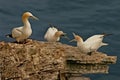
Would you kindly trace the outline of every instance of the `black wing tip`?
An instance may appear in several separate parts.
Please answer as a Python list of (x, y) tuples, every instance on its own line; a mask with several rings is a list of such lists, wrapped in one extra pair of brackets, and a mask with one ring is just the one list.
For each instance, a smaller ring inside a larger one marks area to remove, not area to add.
[(109, 33), (102, 33), (102, 35), (107, 36), (114, 35), (111, 33), (107, 34)]
[(49, 25), (50, 27), (54, 27), (53, 26), (50, 22)]
[(8, 35), (4, 35), (9, 38), (9, 37), (12, 38), (13, 38), (12, 35), (13, 34), (6, 34)]
[(51, 27), (54, 27), (59, 28), (53, 24), (49, 23), (50, 28)]

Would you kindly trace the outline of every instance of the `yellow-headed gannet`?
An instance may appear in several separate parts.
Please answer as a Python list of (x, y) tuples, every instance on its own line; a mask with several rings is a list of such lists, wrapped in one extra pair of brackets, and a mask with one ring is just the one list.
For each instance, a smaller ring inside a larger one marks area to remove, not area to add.
[[(75, 39), (74, 39), (69, 42), (76, 41), (77, 41), (77, 46), (80, 50), (81, 52), (85, 53), (89, 53), (97, 51), (101, 46), (109, 45), (106, 43), (104, 43), (102, 42), (104, 37), (105, 36), (108, 34), (104, 34), (94, 35), (88, 38), (87, 40), (83, 41), (82, 37), (78, 35), (77, 36), (74, 32), (73, 34)], [(110, 35), (109, 33), (108, 35)]]
[(55, 42), (60, 40), (60, 37), (65, 35), (67, 34), (62, 31), (59, 31), (58, 29), (53, 26), (51, 28), (50, 26), (44, 36), (44, 40), (45, 39), (49, 42)]
[(38, 18), (32, 15), (33, 14), (29, 12), (25, 12), (22, 16), (22, 20), (24, 25), (20, 27), (13, 28), (12, 30), (12, 34), (10, 34), (6, 35), (6, 36), (16, 39), (17, 42), (21, 42), (25, 40), (30, 36), (31, 36), (32, 32), (31, 25), (28, 19), (29, 19), (30, 16), (32, 18), (38, 20)]

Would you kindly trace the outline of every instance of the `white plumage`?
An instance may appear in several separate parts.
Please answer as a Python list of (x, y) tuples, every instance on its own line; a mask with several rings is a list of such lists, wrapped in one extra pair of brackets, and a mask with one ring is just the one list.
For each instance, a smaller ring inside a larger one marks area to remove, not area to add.
[(31, 37), (32, 32), (31, 25), (28, 19), (30, 18), (28, 17), (31, 17), (35, 19), (39, 19), (34, 16), (29, 12), (25, 12), (22, 17), (22, 20), (24, 25), (20, 27), (13, 28), (12, 30), (12, 34), (11, 35), (7, 35), (9, 36), (15, 39), (16, 39), (17, 42), (21, 42), (28, 38), (30, 35)]
[(49, 27), (46, 33), (45, 32), (44, 39), (45, 39), (49, 42), (54, 42), (59, 41), (61, 36), (67, 34), (62, 31), (58, 31), (58, 29), (54, 27), (50, 27), (50, 29)]
[(105, 43), (102, 42), (105, 35), (103, 34), (98, 35), (94, 35), (88, 38), (87, 40), (83, 41), (82, 37), (78, 36), (80, 35), (75, 35), (75, 33), (73, 33), (75, 39), (71, 40), (72, 41), (77, 41), (77, 46), (80, 50), (81, 52), (86, 53), (90, 53), (98, 50), (101, 46), (107, 45), (109, 44)]

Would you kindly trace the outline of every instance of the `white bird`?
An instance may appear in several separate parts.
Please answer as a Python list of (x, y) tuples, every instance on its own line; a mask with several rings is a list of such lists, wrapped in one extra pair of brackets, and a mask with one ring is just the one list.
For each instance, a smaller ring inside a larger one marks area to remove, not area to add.
[(65, 35), (67, 34), (62, 31), (59, 31), (57, 28), (53, 27), (49, 27), (47, 31), (44, 36), (44, 40), (45, 39), (49, 42), (55, 42), (60, 40), (60, 37)]
[[(95, 52), (102, 46), (109, 45), (106, 43), (101, 42), (103, 41), (104, 36), (107, 36), (107, 34), (104, 34), (94, 35), (88, 38), (87, 40), (83, 41), (82, 37), (78, 35), (77, 36), (74, 32), (73, 34), (75, 39), (71, 40), (71, 43), (73, 41), (77, 41), (77, 46), (80, 50), (80, 51), (84, 53), (88, 53)], [(108, 35), (110, 35), (109, 33)]]
[(31, 25), (28, 19), (29, 19), (30, 16), (32, 18), (38, 20), (38, 18), (32, 15), (33, 14), (29, 12), (25, 12), (22, 16), (22, 21), (24, 25), (20, 27), (13, 28), (12, 30), (12, 34), (10, 34), (6, 35), (6, 36), (16, 39), (17, 42), (21, 42), (27, 39), (27, 37), (28, 39), (30, 35), (31, 37), (32, 32)]

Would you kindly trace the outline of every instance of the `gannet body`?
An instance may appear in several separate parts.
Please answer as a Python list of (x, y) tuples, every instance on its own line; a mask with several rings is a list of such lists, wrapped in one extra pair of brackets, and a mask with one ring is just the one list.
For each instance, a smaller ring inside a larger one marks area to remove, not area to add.
[(109, 45), (106, 43), (104, 43), (102, 42), (105, 35), (103, 34), (98, 35), (94, 35), (88, 38), (87, 40), (83, 41), (82, 37), (80, 37), (80, 36), (75, 34), (74, 32), (73, 34), (75, 39), (71, 40), (73, 41), (77, 41), (77, 46), (80, 50), (81, 52), (85, 53), (89, 53), (97, 51), (101, 46)]
[(44, 36), (44, 40), (45, 39), (49, 42), (54, 42), (59, 41), (61, 36), (66, 35), (64, 34), (67, 34), (62, 31), (58, 31), (58, 29), (54, 27), (49, 27), (47, 31)]
[(35, 19), (39, 19), (37, 18), (36, 17), (32, 15), (33, 14), (29, 12), (25, 12), (22, 17), (22, 19), (24, 26), (18, 27), (12, 29), (12, 34), (10, 35), (6, 35), (15, 39), (16, 39), (17, 42), (21, 42), (25, 40), (30, 36), (31, 36), (32, 32), (31, 25), (28, 19), (30, 18), (28, 17), (31, 17)]

